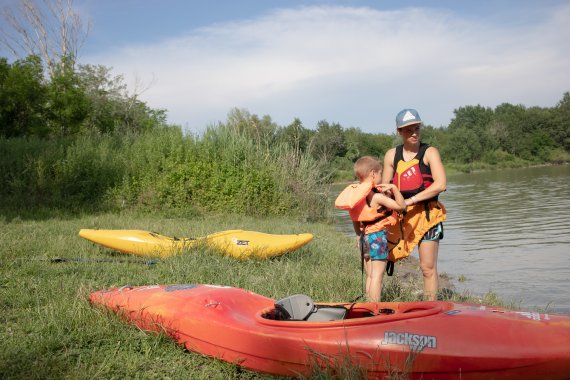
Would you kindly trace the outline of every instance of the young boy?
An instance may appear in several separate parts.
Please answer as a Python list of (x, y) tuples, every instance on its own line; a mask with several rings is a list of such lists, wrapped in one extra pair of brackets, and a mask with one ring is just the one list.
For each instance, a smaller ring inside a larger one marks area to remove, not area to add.
[[(354, 172), (360, 184), (351, 184), (339, 195), (335, 203), (336, 208), (347, 209), (353, 222), (354, 230), (359, 239), (359, 246), (361, 250), (368, 251), (364, 256), (364, 268), (367, 276), (366, 281), (366, 293), (369, 301), (376, 302), (380, 301), (383, 276), (386, 267), (388, 255), (388, 248), (385, 227), (396, 223), (396, 211), (404, 211), (406, 207), (403, 196), (394, 184), (381, 184), (382, 172), (382, 163), (378, 158), (370, 156), (363, 156), (354, 163)], [(394, 195), (394, 199), (388, 196), (390, 193)], [(365, 247), (361, 246), (364, 241)]]

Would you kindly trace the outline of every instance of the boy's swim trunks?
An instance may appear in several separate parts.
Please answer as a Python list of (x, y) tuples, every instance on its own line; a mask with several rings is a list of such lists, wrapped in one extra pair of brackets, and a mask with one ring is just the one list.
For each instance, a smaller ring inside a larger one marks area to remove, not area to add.
[(387, 260), (388, 254), (388, 246), (386, 234), (385, 230), (380, 230), (382, 231), (373, 232), (366, 235), (366, 241), (369, 248), (369, 254), (371, 260)]

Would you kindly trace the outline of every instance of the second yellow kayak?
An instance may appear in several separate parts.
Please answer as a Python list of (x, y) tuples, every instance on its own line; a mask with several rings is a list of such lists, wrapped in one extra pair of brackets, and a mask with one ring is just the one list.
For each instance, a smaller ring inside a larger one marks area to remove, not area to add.
[(164, 236), (157, 233), (143, 230), (114, 230), (80, 229), (79, 236), (102, 246), (121, 252), (134, 255), (166, 258), (177, 254), (198, 244), (205, 244), (237, 259), (243, 259), (251, 257), (268, 258), (282, 255), (288, 252), (295, 251), (308, 243), (313, 239), (313, 235), (309, 233), (285, 235), (277, 234), (269, 234), (260, 232), (239, 230), (232, 230), (222, 231), (198, 238), (180, 238)]

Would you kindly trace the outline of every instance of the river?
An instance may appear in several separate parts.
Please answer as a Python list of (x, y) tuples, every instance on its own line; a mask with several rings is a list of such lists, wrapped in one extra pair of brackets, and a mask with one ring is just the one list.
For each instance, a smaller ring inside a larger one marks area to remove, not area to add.
[[(561, 165), (474, 173), (449, 176), (447, 191), (440, 195), (440, 199), (447, 207), (448, 217), (444, 224), (445, 236), (440, 245), (438, 268), (440, 273), (445, 272), (452, 277), (457, 291), (480, 295), (492, 291), (505, 301), (514, 303), (521, 308), (547, 308), (550, 312), (570, 314), (570, 165)], [(354, 233), (346, 212), (334, 211), (340, 230), (352, 236)], [(417, 250), (413, 253), (417, 258)]]

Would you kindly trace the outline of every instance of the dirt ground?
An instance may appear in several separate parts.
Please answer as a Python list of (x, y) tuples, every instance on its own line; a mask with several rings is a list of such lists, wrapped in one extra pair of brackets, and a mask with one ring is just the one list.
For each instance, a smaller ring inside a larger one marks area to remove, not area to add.
[[(411, 256), (407, 258), (399, 261), (395, 265), (393, 276), (399, 280), (405, 289), (410, 289), (415, 294), (421, 296), (423, 289), (423, 280), (420, 268), (419, 261), (416, 257)], [(447, 274), (439, 273), (439, 293), (438, 298), (446, 298), (450, 296), (454, 293), (455, 288), (453, 283)]]

